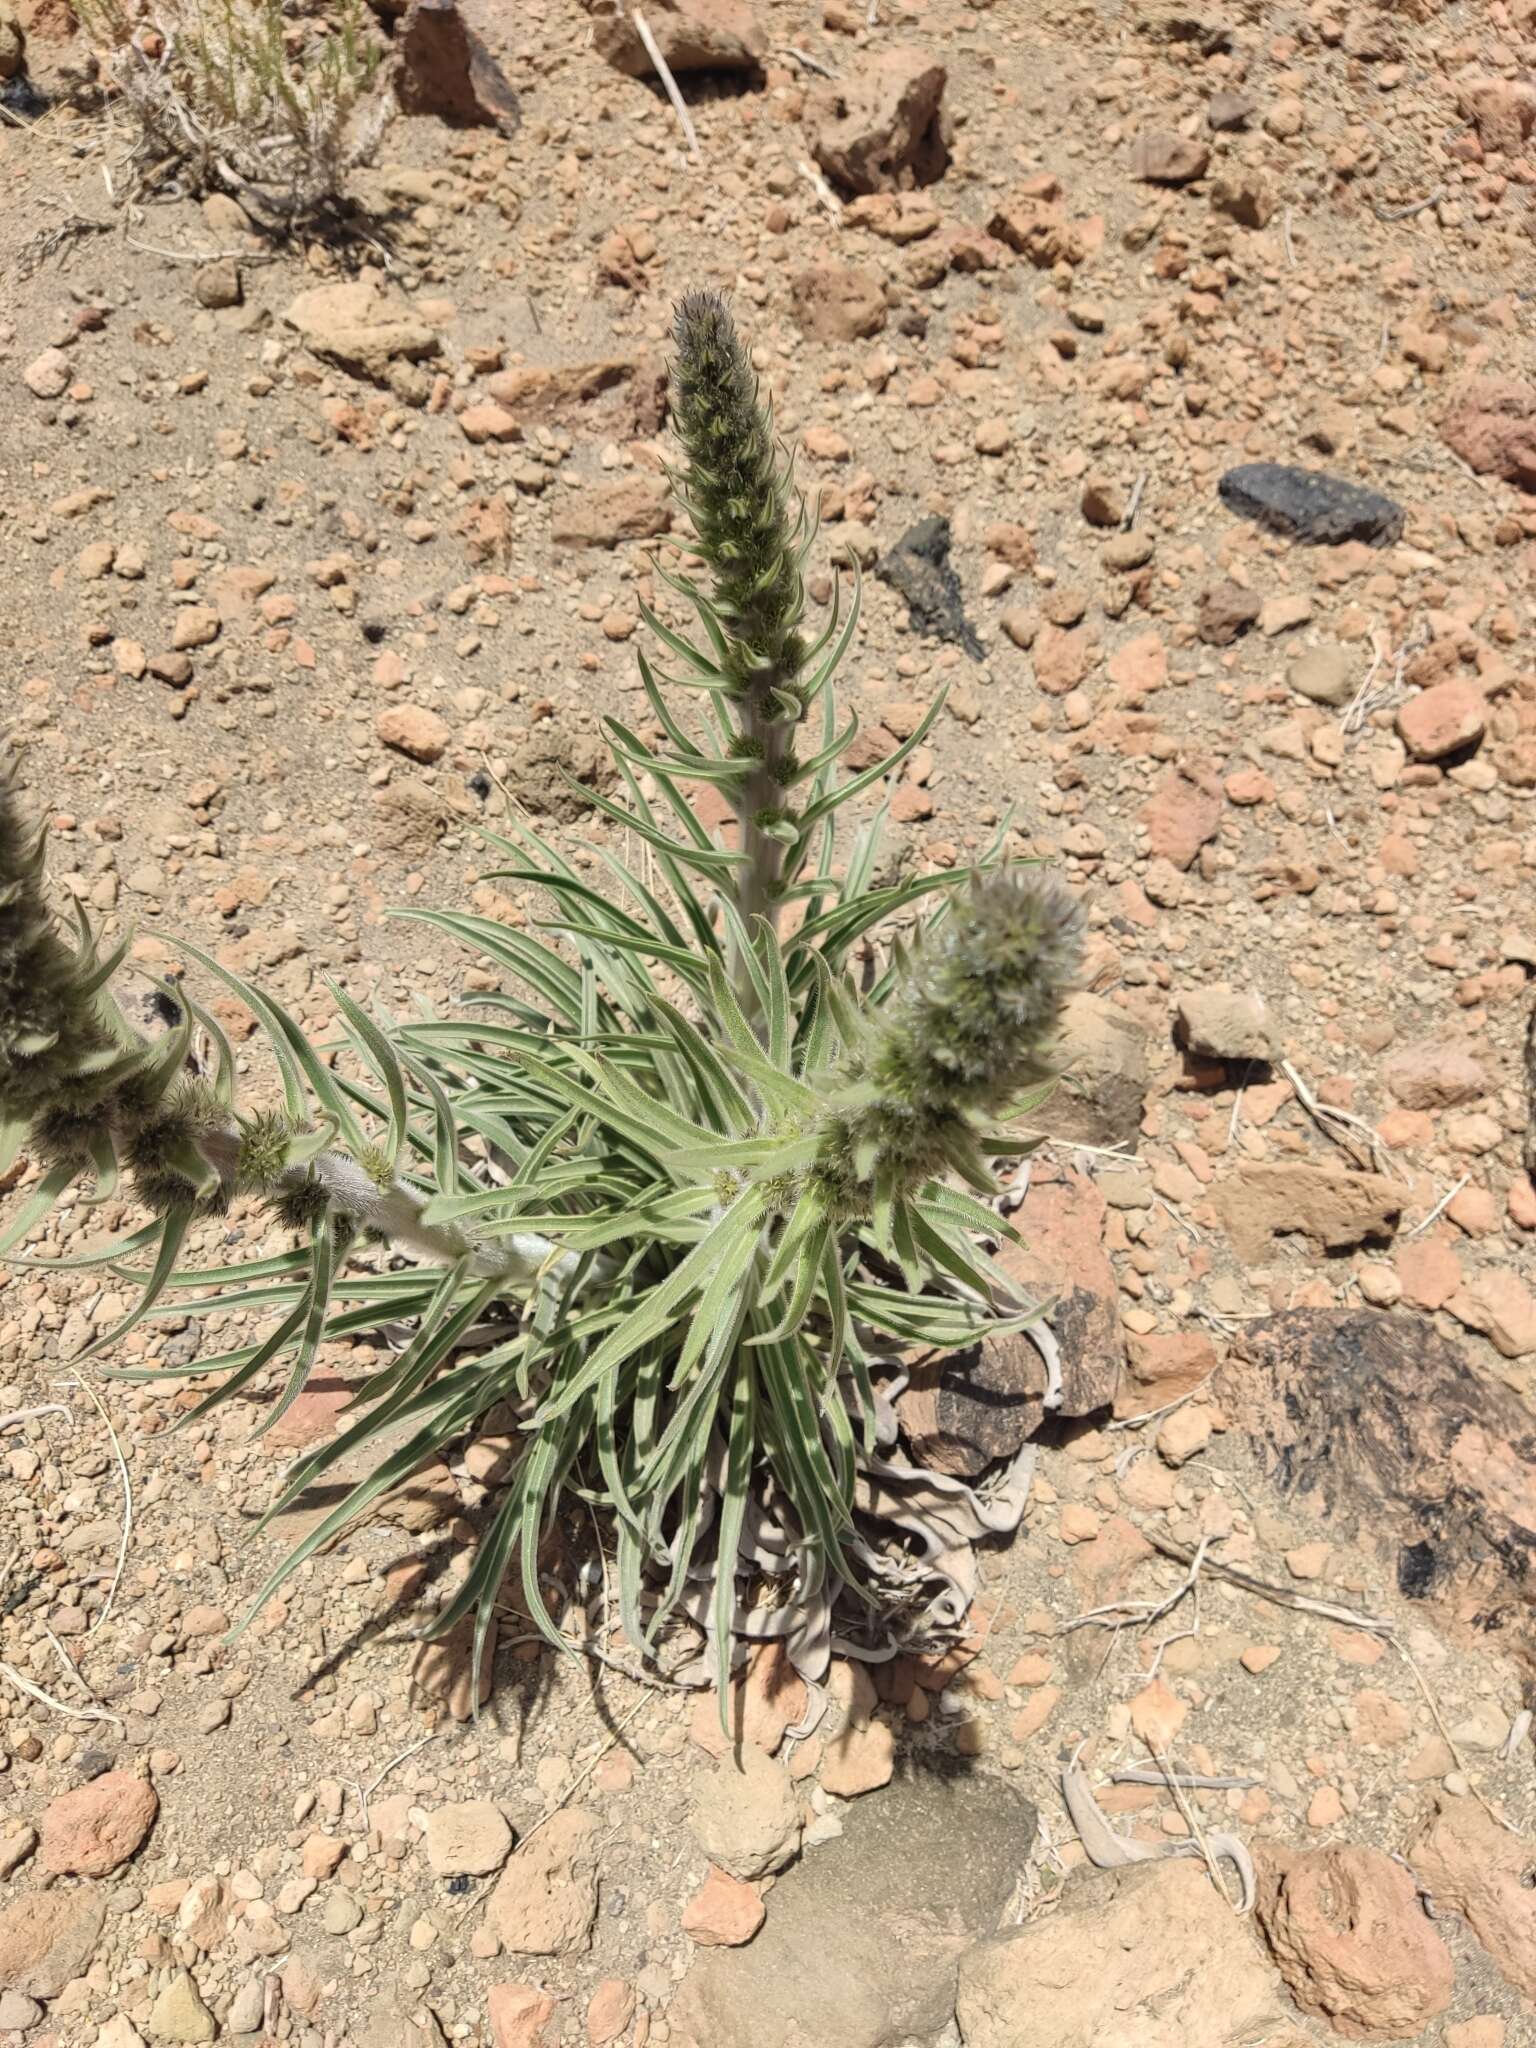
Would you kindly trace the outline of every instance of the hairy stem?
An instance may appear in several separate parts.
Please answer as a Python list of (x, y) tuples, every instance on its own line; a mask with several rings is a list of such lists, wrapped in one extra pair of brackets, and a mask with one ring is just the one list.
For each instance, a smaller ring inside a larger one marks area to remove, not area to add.
[[(397, 1178), (382, 1188), (348, 1152), (327, 1149), (303, 1165), (285, 1167), (278, 1177), (274, 1194), (318, 1183), (330, 1212), (397, 1247), (446, 1265), (469, 1255), (473, 1274), (482, 1278), (503, 1277), (511, 1289), (532, 1287), (541, 1276), (559, 1282), (566, 1278), (578, 1263), (575, 1254), (561, 1253), (553, 1241), (537, 1233), (518, 1233), (496, 1244), (477, 1244), (458, 1227), (425, 1222), (426, 1199)], [(234, 1178), (240, 1143), (240, 1132), (233, 1123), (201, 1132), (195, 1140), (197, 1152), (226, 1186)]]
[[(743, 851), (748, 863), (737, 871), (736, 904), (749, 934), (753, 933), (755, 920), (762, 919), (777, 938), (781, 906), (780, 886), (785, 850), (783, 842), (766, 829), (761, 819), (776, 812), (782, 801), (782, 785), (776, 772), (790, 754), (795, 728), (790, 722), (765, 715), (758, 700), (749, 697), (737, 703), (741, 733), (756, 749), (754, 764), (734, 792)], [(737, 993), (751, 1018), (756, 1005), (755, 988), (743, 962), (736, 961), (734, 978)]]

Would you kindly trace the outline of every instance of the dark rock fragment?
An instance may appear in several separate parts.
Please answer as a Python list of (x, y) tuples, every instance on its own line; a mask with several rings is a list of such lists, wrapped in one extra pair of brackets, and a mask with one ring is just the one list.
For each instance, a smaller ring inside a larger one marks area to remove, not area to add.
[(911, 526), (876, 565), (875, 573), (907, 600), (912, 625), (922, 632), (961, 646), (975, 659), (982, 659), (983, 647), (965, 614), (959, 578), (949, 564), (951, 530), (948, 518), (933, 515)]
[(1234, 512), (1290, 539), (1329, 546), (1357, 540), (1373, 546), (1387, 546), (1401, 538), (1405, 517), (1404, 507), (1386, 496), (1321, 472), (1274, 463), (1263, 462), (1241, 465), (1223, 474), (1218, 487), (1223, 502)]

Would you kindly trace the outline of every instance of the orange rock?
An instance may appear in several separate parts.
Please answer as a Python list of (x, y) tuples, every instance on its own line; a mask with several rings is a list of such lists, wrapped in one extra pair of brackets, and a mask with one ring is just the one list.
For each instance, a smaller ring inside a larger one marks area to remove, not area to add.
[(1295, 1855), (1264, 1845), (1257, 1854), (1260, 1872), (1259, 1918), (1285, 1982), (1302, 2010), (1327, 2022), (1338, 2033), (1357, 2038), (1415, 2038), (1449, 2004), (1454, 1987), (1454, 1965), (1449, 1951), (1422, 1909), (1411, 1874), (1382, 1851), (1342, 1844)]
[(1130, 1702), (1131, 1725), (1136, 1735), (1156, 1753), (1164, 1754), (1168, 1752), (1187, 1716), (1187, 1708), (1159, 1676), (1147, 1686)]
[(58, 1875), (106, 1876), (117, 1869), (137, 1852), (153, 1828), (159, 1809), (158, 1795), (149, 1780), (129, 1771), (111, 1771), (51, 1801), (41, 1820), (39, 1861), (43, 1870)]
[(1462, 1916), (1507, 1978), (1528, 1998), (1536, 1998), (1536, 1891), (1526, 1881), (1534, 1857), (1530, 1840), (1501, 1827), (1473, 1800), (1442, 1798), (1437, 1811), (1406, 1851), (1415, 1871), (1439, 1901)]
[(494, 2048), (543, 2048), (546, 2028), (554, 2015), (555, 2001), (549, 1994), (531, 1985), (520, 1983), (504, 1983), (492, 1986), (487, 1999), (488, 2016)]
[(610, 1978), (598, 1983), (588, 2003), (586, 2018), (587, 2037), (592, 2048), (606, 2048), (626, 2031), (635, 2012), (636, 1996), (633, 1986), (623, 1979)]
[(1061, 1698), (1060, 1687), (1044, 1686), (1034, 1693), (1028, 1704), (1014, 1716), (1011, 1725), (1011, 1737), (1016, 1742), (1026, 1742), (1039, 1732), (1053, 1713)]
[(765, 1906), (755, 1887), (712, 1866), (704, 1883), (685, 1906), (680, 1920), (684, 1932), (700, 1946), (739, 1946), (751, 1940), (765, 1919)]

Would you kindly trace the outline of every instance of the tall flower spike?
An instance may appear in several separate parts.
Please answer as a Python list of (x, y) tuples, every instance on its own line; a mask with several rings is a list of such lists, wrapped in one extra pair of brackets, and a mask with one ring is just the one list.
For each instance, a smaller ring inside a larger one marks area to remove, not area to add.
[[(737, 730), (731, 748), (743, 767), (728, 788), (739, 822), (743, 862), (735, 877), (737, 906), (749, 932), (757, 919), (777, 927), (786, 847), (795, 844), (798, 824), (786, 796), (795, 771), (794, 732), (806, 706), (795, 686), (810, 649), (797, 628), (805, 605), (800, 554), (806, 519), (803, 500), (790, 510), (792, 480), (789, 462), (779, 462), (771, 417), (727, 307), (717, 292), (694, 292), (679, 301), (673, 322), (677, 353), (671, 377), (674, 424), (688, 464), (674, 485), (694, 524), (697, 552), (711, 570), (712, 593), (689, 591), (697, 608), (724, 642), (721, 669)], [(750, 1014), (756, 1009), (751, 976), (738, 961), (734, 980)]]
[(927, 1179), (954, 1169), (977, 1176), (981, 1162), (974, 1143), (975, 1122), (1001, 1115), (1025, 1092), (1053, 1078), (1052, 1050), (1062, 1002), (1079, 969), (1082, 914), (1061, 883), (1031, 870), (981, 875), (903, 968), (900, 980), (849, 1073), (843, 1101), (823, 1113), (823, 1145), (816, 1169), (834, 1206), (844, 1213), (867, 1208), (869, 1189), (883, 1187), (895, 1196), (911, 1194)]
[(790, 515), (790, 471), (779, 460), (770, 412), (760, 397), (757, 378), (720, 294), (701, 291), (685, 295), (675, 310), (672, 397), (675, 429), (689, 462), (680, 486), (695, 529), (698, 551), (713, 572), (713, 604), (733, 644), (734, 683), (755, 695), (793, 681), (806, 652), (796, 633), (804, 602), (797, 547), (801, 522)]

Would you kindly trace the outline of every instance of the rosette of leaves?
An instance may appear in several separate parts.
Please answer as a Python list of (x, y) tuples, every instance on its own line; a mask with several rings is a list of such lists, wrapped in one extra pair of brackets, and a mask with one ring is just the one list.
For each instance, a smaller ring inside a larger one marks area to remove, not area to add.
[[(694, 528), (685, 569), (658, 568), (696, 622), (687, 634), (646, 613), (668, 666), (639, 662), (653, 729), (605, 725), (624, 794), (591, 799), (621, 832), (596, 850), (604, 887), (514, 817), (493, 878), (543, 895), (549, 917), (528, 931), (458, 909), (403, 911), (499, 968), (504, 985), (446, 1014), (379, 1022), (335, 988), (343, 1041), (330, 1065), (276, 1000), (191, 946), (186, 951), (251, 1009), (276, 1058), (282, 1106), (253, 1115), (238, 1106), (232, 1053), (210, 1013), (176, 990), (182, 1023), (159, 1040), (142, 1039), (109, 994), (124, 948), (102, 957), (85, 927), (72, 947), (53, 924), (12, 794), (0, 806), (0, 992), (0, 1119), (40, 1167), (0, 1245), (11, 1251), (82, 1174), (102, 1191), (126, 1173), (151, 1220), (88, 1259), (134, 1272), (142, 1286), (131, 1315), (95, 1347), (108, 1351), (142, 1318), (266, 1317), (249, 1341), (176, 1368), (210, 1383), (188, 1422), (240, 1394), (268, 1394), (267, 1429), (302, 1390), (322, 1344), (387, 1328), (410, 1333), (357, 1387), (342, 1431), (296, 1464), (272, 1512), (377, 1444), (374, 1467), (274, 1572), (257, 1606), (305, 1559), (501, 1403), (520, 1418), (519, 1454), (437, 1630), (475, 1616), (479, 1646), (511, 1573), (528, 1615), (559, 1641), (539, 1577), (539, 1543), (565, 1496), (599, 1508), (612, 1530), (624, 1627), (644, 1647), (680, 1612), (704, 1623), (724, 1660), (737, 1633), (786, 1635), (804, 1669), (825, 1668), (834, 1600), (865, 1645), (944, 1616), (920, 1524), (880, 1515), (913, 1474), (894, 1451), (887, 1387), (902, 1353), (969, 1346), (989, 1329), (1037, 1327), (987, 1249), (1013, 1233), (993, 1207), (992, 1162), (1031, 1149), (1012, 1124), (1048, 1084), (1060, 999), (1076, 968), (1077, 912), (1057, 884), (992, 852), (973, 873), (879, 879), (883, 807), (843, 841), (846, 810), (920, 746), (940, 707), (877, 766), (843, 772), (858, 722), (838, 719), (834, 679), (856, 631), (859, 592), (809, 629), (802, 574), (815, 533), (723, 302), (695, 293), (678, 308), (672, 409), (682, 457), (673, 484)], [(183, 1256), (200, 1219), (246, 1199), (269, 1204), (297, 1240), (271, 1257), (208, 1266)], [(735, 829), (711, 832), (691, 800), (702, 784), (728, 798)], [(185, 1067), (194, 1024), (212, 1047), (206, 1075)]]

